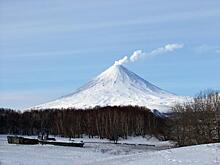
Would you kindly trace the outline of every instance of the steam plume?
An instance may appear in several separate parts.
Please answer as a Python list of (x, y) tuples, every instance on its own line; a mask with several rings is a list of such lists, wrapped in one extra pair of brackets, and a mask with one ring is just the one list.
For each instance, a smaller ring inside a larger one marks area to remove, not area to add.
[(128, 58), (129, 57), (125, 56), (123, 58), (117, 61), (115, 61), (115, 65), (121, 65), (128, 62)]
[(145, 53), (141, 51), (143, 50), (137, 50), (135, 51), (134, 51), (132, 55), (130, 57), (130, 61), (133, 62), (139, 59), (143, 56), (144, 56)]
[(182, 44), (168, 44), (163, 47), (158, 48), (150, 52), (151, 55), (156, 55), (168, 52), (171, 52), (177, 49), (183, 48), (184, 45)]
[(182, 47), (185, 45), (181, 44), (176, 44), (176, 43), (174, 44), (168, 44), (162, 47), (155, 49), (150, 52), (143, 52), (142, 50), (138, 50), (134, 51), (132, 55), (131, 55), (129, 59), (128, 56), (125, 56), (121, 59), (117, 61), (115, 61), (115, 65), (121, 65), (128, 62), (134, 62), (140, 59), (145, 57), (149, 57), (158, 55), (163, 54), (167, 52), (172, 52), (178, 49), (184, 48)]

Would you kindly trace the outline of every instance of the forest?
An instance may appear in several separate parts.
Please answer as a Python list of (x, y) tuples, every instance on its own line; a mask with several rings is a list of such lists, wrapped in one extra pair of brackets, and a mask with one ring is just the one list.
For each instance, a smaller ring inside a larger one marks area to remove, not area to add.
[(133, 106), (114, 106), (112, 107), (108, 106), (106, 107), (96, 107), (92, 109), (81, 110), (77, 109), (52, 109), (36, 110), (26, 111), (22, 113), (17, 111), (2, 108), (0, 111), (0, 133), (16, 134), (27, 135), (37, 135), (42, 132), (46, 132), (52, 135), (56, 135), (68, 137), (82, 137), (83, 135), (87, 135), (92, 138), (92, 137), (97, 136), (101, 138), (107, 138), (111, 140), (116, 140), (120, 137), (122, 138), (126, 138), (129, 136), (136, 136), (153, 135), (158, 137), (162, 137), (164, 133), (163, 129), (165, 122), (165, 120), (156, 116), (148, 109), (143, 107)]

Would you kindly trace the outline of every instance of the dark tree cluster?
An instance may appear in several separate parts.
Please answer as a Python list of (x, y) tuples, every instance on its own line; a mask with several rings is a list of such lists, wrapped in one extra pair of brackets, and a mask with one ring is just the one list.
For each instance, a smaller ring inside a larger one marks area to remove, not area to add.
[(156, 116), (148, 109), (143, 107), (133, 106), (108, 106), (106, 107), (96, 107), (92, 109), (81, 110), (79, 109), (53, 109), (35, 110), (27, 111), (23, 112), (23, 113), (7, 109), (0, 109), (0, 133), (20, 134), (27, 135), (36, 135), (45, 130), (49, 132), (50, 134), (55, 135), (70, 137), (82, 137), (83, 135), (87, 135), (91, 137), (97, 136), (101, 138), (107, 138), (112, 140), (116, 140), (120, 137), (123, 138), (127, 138), (127, 136), (150, 135), (154, 135), (162, 138), (164, 134), (163, 130), (164, 124), (164, 119), (160, 118)]
[(168, 132), (168, 138), (177, 141), (180, 146), (199, 144), (207, 143), (220, 142), (220, 93), (211, 91), (205, 91), (200, 93), (197, 97), (195, 97), (193, 101), (186, 103), (182, 105), (177, 105), (173, 108), (173, 112), (168, 121), (169, 129)]

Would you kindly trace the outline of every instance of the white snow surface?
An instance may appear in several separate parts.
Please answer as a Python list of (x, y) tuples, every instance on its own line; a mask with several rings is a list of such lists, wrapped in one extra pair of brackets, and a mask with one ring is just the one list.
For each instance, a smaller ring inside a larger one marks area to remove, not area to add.
[(29, 109), (66, 108), (72, 108), (81, 109), (92, 108), (96, 106), (115, 106), (113, 105), (122, 106), (129, 105), (136, 106), (134, 105), (142, 106), (146, 107), (150, 109), (156, 109), (162, 112), (167, 112), (173, 104), (185, 102), (187, 97), (181, 97), (163, 90), (140, 77), (134, 73), (130, 71), (121, 65), (114, 64), (109, 68), (92, 80), (82, 87), (75, 91), (75, 92), (50, 102), (33, 107)]
[[(50, 145), (22, 145), (8, 144), (6, 140), (6, 135), (0, 135), (0, 164), (3, 165), (49, 165), (117, 165), (148, 165), (203, 165), (220, 165), (220, 159), (219, 157), (220, 153), (220, 143), (199, 145), (187, 147), (175, 148), (172, 149), (168, 148), (153, 147), (142, 145), (132, 145), (103, 143), (108, 141), (105, 138), (104, 140), (83, 138), (84, 142), (87, 142), (83, 148), (71, 147), (56, 146)], [(124, 140), (124, 142), (134, 144), (137, 142), (139, 144), (143, 142), (146, 143), (150, 143), (152, 142), (158, 146), (163, 146), (163, 143), (166, 145), (167, 142), (162, 142), (158, 142), (155, 138), (146, 140), (146, 139), (140, 137), (134, 138)]]

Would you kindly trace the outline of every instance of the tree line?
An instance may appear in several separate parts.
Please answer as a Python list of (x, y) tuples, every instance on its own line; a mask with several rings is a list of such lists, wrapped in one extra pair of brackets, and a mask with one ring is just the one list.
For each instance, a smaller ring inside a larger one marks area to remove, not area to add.
[(85, 109), (87, 110), (68, 108), (70, 109), (54, 109), (34, 110), (22, 112), (1, 108), (0, 111), (0, 133), (16, 134), (27, 135), (37, 135), (43, 131), (46, 131), (53, 135), (57, 135), (69, 137), (82, 137), (83, 135), (87, 135), (92, 138), (92, 137), (97, 136), (101, 138), (107, 138), (111, 140), (116, 140), (120, 137), (122, 138), (126, 138), (129, 136), (136, 136), (153, 135), (159, 137), (163, 137), (164, 135), (163, 127), (165, 126), (165, 120), (156, 116), (148, 109), (144, 107), (132, 106), (107, 106), (105, 107), (97, 107), (90, 109)]
[(181, 104), (176, 105), (172, 108), (172, 112), (170, 115), (169, 120), (167, 120), (167, 138), (177, 141), (180, 146), (209, 143), (220, 142), (220, 93), (216, 91), (203, 91), (196, 97), (191, 101)]

